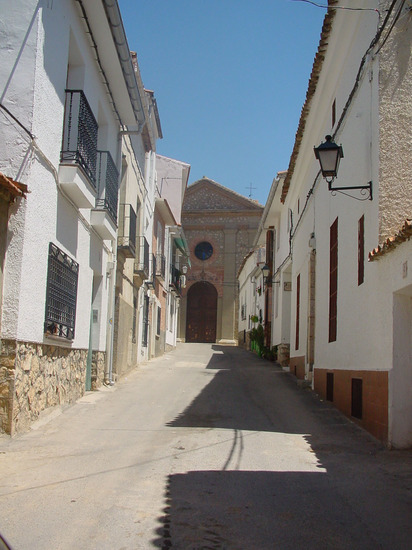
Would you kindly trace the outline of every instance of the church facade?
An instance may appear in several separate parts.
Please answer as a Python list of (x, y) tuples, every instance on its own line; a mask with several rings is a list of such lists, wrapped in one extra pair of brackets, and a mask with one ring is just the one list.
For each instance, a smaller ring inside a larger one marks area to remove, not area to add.
[(205, 342), (229, 345), (237, 345), (238, 330), (237, 326), (238, 294), (237, 271), (244, 257), (251, 249), (263, 210), (263, 206), (205, 177), (187, 188), (183, 205), (182, 224), (190, 252), (191, 266), (188, 270), (186, 288), (182, 290), (180, 325), (180, 340), (187, 342)]

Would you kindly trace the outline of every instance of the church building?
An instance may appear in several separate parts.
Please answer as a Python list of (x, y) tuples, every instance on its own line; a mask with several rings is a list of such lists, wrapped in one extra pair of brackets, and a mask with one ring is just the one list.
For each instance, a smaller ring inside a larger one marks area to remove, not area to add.
[(238, 291), (236, 274), (243, 259), (252, 246), (264, 207), (256, 201), (245, 197), (203, 176), (203, 178), (188, 186), (183, 204), (182, 219), (183, 229), (189, 246), (191, 266), (187, 274), (187, 284), (182, 293), (180, 324), (180, 333), (181, 341), (192, 342), (205, 342), (232, 345), (237, 345), (237, 325)]

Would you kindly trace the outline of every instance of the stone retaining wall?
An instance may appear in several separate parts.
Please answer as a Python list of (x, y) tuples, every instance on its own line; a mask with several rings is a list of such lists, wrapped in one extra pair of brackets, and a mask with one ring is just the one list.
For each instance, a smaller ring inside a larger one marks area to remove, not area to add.
[(105, 352), (94, 351), (92, 355), (91, 380), (91, 388), (93, 391), (101, 387), (105, 380), (106, 355)]
[[(0, 363), (0, 429), (12, 435), (20, 431), (26, 430), (32, 422), (36, 420), (44, 409), (59, 405), (73, 403), (85, 393), (87, 356), (87, 350), (65, 348), (60, 346), (1, 340)], [(97, 389), (103, 382), (104, 376), (105, 352), (94, 352), (92, 360), (92, 388)]]

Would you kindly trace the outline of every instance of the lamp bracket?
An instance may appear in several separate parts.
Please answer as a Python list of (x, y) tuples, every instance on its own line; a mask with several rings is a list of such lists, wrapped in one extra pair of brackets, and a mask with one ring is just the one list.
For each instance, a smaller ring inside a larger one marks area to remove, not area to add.
[(369, 191), (369, 196), (364, 199), (357, 199), (354, 197), (356, 200), (373, 200), (372, 183), (372, 181), (368, 182), (368, 184), (361, 186), (348, 186), (340, 187), (332, 186), (333, 182), (335, 178), (330, 179), (330, 180), (326, 178), (327, 184), (328, 182), (328, 187), (329, 191), (336, 191), (343, 192), (347, 190), (361, 190), (361, 194), (365, 194), (365, 191)]

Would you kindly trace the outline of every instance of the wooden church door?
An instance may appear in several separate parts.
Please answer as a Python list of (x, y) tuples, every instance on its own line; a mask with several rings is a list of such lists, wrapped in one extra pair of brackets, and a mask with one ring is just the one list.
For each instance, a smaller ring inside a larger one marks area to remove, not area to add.
[(216, 343), (217, 306), (217, 291), (213, 285), (207, 282), (199, 282), (191, 286), (188, 292), (187, 309), (186, 342), (193, 342)]

